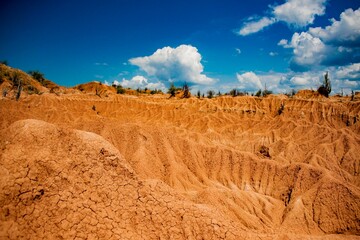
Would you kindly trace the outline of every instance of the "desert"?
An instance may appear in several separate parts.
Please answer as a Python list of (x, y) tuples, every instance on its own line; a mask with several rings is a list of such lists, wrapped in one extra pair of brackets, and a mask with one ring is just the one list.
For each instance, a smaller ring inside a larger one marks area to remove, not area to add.
[[(41, 84), (25, 72), (0, 64), (2, 76), (0, 88), (4, 94), (0, 100), (0, 239), (7, 239), (360, 239), (360, 127), (360, 96), (331, 96), (327, 98), (314, 91), (303, 90), (292, 96), (272, 94), (265, 97), (247, 96), (220, 96), (212, 98), (181, 98), (181, 92), (171, 98), (166, 94), (137, 93), (132, 90), (124, 94), (118, 94), (115, 87), (93, 82), (72, 88), (62, 87), (48, 80)], [(17, 89), (12, 81), (15, 75), (22, 80), (23, 91), (16, 102)]]

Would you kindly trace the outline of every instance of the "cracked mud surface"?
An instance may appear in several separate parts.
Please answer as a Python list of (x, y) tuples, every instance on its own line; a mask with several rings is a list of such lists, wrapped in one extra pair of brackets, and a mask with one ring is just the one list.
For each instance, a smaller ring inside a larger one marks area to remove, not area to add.
[[(195, 99), (169, 101), (159, 98), (140, 98), (117, 96), (103, 99), (92, 96), (71, 95), (57, 96), (56, 95), (30, 96), (17, 103), (4, 99), (0, 99), (0, 239), (359, 239), (360, 229), (360, 156), (359, 121), (353, 121), (351, 126), (346, 126), (346, 119), (358, 119), (360, 110), (360, 103), (320, 102), (316, 100), (286, 100), (283, 117), (276, 116), (277, 107), (282, 101), (277, 98), (269, 98), (259, 101), (252, 98), (229, 98), (199, 101)], [(260, 153), (261, 145), (268, 148), (267, 157)], [(95, 104), (98, 113), (91, 110)]]

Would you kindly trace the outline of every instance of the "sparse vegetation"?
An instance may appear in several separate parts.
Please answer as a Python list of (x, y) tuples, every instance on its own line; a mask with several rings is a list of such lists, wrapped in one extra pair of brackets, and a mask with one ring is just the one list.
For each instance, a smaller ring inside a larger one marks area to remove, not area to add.
[(176, 89), (174, 83), (171, 83), (170, 88), (168, 90), (169, 95), (170, 93), (170, 98), (173, 97), (175, 97), (176, 91)]
[(265, 157), (269, 158), (271, 157), (269, 152), (269, 148), (263, 145), (261, 145), (259, 150), (260, 154), (261, 154)]
[(22, 82), (20, 78), (18, 80), (18, 87), (16, 95), (16, 101), (18, 101), (20, 97), (22, 89)]
[(125, 93), (125, 89), (120, 85), (117, 85), (116, 88), (117, 94), (124, 94)]
[(296, 94), (296, 93), (295, 89), (291, 89), (291, 91), (284, 94), (287, 96), (291, 98)]
[(208, 92), (207, 90), (207, 97), (210, 99), (214, 97), (215, 93), (213, 90), (209, 90)]
[(201, 99), (199, 98), (201, 98), (201, 93), (199, 89), (197, 92), (197, 98)]
[(265, 97), (273, 93), (272, 91), (268, 90), (265, 88), (266, 89), (262, 91), (262, 96)]
[(7, 60), (1, 60), (0, 63), (1, 64), (8, 66), (8, 64)]
[(33, 78), (39, 82), (43, 85), (44, 85), (45, 81), (44, 74), (37, 70), (33, 71), (28, 71), (28, 75), (29, 73), (32, 77)]
[(182, 89), (183, 91), (183, 98), (189, 98), (191, 94), (190, 93), (188, 84), (185, 82)]
[(234, 88), (235, 89), (230, 90), (229, 94), (234, 97), (238, 96), (238, 90)]
[(20, 79), (19, 74), (18, 72), (13, 72), (13, 73), (9, 75), (9, 79), (13, 84), (14, 87), (18, 87), (20, 83)]
[(256, 92), (255, 96), (257, 97), (260, 97), (262, 93), (261, 89), (260, 89)]
[(326, 72), (325, 76), (324, 74), (324, 79), (323, 84), (319, 87), (317, 91), (322, 95), (326, 97), (329, 97), (329, 93), (330, 94), (332, 89), (331, 88), (331, 82), (328, 75), (328, 72)]
[(4, 88), (2, 91), (2, 96), (5, 97), (6, 97), (8, 92), (8, 88)]
[(283, 113), (285, 106), (284, 102), (283, 104), (282, 102), (278, 110), (278, 115), (281, 115)]

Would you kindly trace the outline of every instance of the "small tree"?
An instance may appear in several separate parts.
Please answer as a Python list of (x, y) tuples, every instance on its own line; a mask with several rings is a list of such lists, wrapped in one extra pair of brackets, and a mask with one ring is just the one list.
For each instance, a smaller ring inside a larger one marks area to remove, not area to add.
[(201, 97), (201, 93), (199, 89), (197, 92), (197, 98), (200, 98)]
[(238, 90), (234, 88), (235, 89), (230, 90), (230, 92), (229, 92), (231, 96), (235, 97), (238, 96)]
[(210, 99), (214, 97), (215, 93), (213, 90), (209, 90), (207, 93), (207, 97)]
[(19, 80), (18, 89), (16, 95), (16, 101), (18, 101), (20, 97), (22, 89), (22, 82), (20, 78)]
[(183, 91), (183, 98), (189, 98), (190, 97), (190, 93), (188, 84), (185, 82), (182, 89)]
[(261, 89), (260, 89), (256, 92), (255, 96), (257, 97), (260, 97), (262, 93)]
[(176, 91), (176, 89), (174, 83), (171, 83), (170, 88), (168, 90), (169, 95), (170, 93), (170, 98), (173, 97), (175, 97)]
[(124, 94), (125, 93), (125, 89), (120, 85), (117, 85), (116, 88), (117, 94)]
[(317, 91), (322, 95), (326, 97), (329, 97), (329, 95), (332, 89), (331, 88), (331, 82), (328, 75), (328, 72), (326, 72), (325, 76), (324, 74), (324, 79), (323, 84), (319, 87)]

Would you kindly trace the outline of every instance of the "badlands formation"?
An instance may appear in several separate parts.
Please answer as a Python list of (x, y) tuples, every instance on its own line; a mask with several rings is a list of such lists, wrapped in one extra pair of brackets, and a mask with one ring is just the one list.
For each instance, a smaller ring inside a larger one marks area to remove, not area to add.
[[(308, 91), (302, 91), (291, 98), (282, 95), (233, 97), (225, 96), (212, 99), (190, 99), (171, 98), (167, 95), (117, 95), (114, 88), (94, 83), (71, 89), (59, 87), (50, 82), (47, 87), (33, 83), (30, 90), (38, 89), (42, 94), (28, 94), (24, 91), (19, 100), (15, 101), (12, 91), (0, 100), (0, 239), (270, 239), (360, 239), (360, 100), (357, 95), (352, 101), (349, 97), (336, 97), (324, 98)], [(10, 87), (11, 83), (4, 76), (0, 88)], [(22, 74), (28, 85), (33, 80)]]

